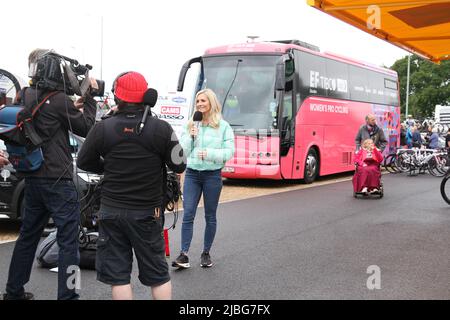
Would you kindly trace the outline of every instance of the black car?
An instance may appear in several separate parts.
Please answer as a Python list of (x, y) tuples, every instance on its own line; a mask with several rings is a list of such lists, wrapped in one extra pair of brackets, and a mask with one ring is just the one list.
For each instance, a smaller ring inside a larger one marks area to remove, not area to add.
[[(1, 169), (0, 172), (0, 215), (6, 215), (12, 219), (20, 219), (24, 208), (24, 192), (25, 182), (23, 178), (17, 176), (15, 169), (10, 164)], [(81, 207), (85, 205), (95, 187), (101, 178), (99, 175), (86, 172), (76, 167), (76, 157), (77, 153), (85, 139), (70, 133), (70, 143), (72, 150), (72, 155), (74, 159), (74, 182), (78, 190)], [(7, 150), (2, 140), (0, 140), (0, 150)]]

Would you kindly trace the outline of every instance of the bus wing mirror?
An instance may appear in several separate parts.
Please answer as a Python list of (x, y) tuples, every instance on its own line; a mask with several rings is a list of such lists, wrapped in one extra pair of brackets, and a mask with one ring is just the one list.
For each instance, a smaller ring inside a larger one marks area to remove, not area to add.
[(285, 89), (285, 84), (286, 80), (285, 75), (285, 65), (284, 61), (280, 61), (282, 62), (277, 63), (276, 67), (276, 71), (275, 90), (278, 91), (284, 91)]
[(184, 63), (180, 72), (178, 82), (177, 91), (181, 92), (182, 91), (183, 91), (186, 75), (188, 71), (193, 63), (202, 63), (202, 58), (200, 57), (195, 57), (197, 58), (193, 58)]

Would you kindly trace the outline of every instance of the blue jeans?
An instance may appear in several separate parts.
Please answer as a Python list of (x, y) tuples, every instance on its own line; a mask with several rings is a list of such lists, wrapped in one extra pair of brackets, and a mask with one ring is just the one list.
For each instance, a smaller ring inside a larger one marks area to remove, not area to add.
[(216, 214), (222, 186), (221, 170), (205, 171), (200, 171), (187, 169), (184, 182), (183, 196), (184, 198), (183, 202), (184, 212), (181, 235), (181, 252), (188, 253), (193, 234), (193, 228), (197, 207), (203, 192), (206, 225), (204, 235), (204, 252), (209, 252), (212, 246), (216, 232), (217, 224)]
[(9, 297), (18, 298), (24, 295), (24, 285), (29, 282), (36, 250), (43, 231), (51, 215), (57, 228), (57, 242), (59, 246), (58, 277), (58, 299), (65, 300), (80, 298), (74, 289), (70, 289), (67, 283), (69, 277), (74, 278), (72, 273), (68, 273), (68, 266), (79, 266), (79, 257), (78, 236), (80, 217), (80, 208), (76, 189), (72, 180), (62, 180), (56, 183), (55, 179), (31, 178), (25, 178), (25, 208), (22, 219), (22, 224), (19, 237), (16, 243), (11, 260), (6, 291)]

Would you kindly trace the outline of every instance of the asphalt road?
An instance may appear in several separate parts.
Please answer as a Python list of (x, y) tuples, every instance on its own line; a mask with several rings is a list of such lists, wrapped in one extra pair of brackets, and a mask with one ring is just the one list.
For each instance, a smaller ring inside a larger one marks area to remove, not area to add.
[[(192, 268), (180, 271), (171, 269), (174, 299), (236, 300), (284, 299), (450, 299), (450, 207), (441, 198), (439, 192), (440, 179), (426, 175), (416, 177), (384, 175), (385, 195), (383, 199), (353, 199), (350, 181), (221, 204), (218, 213), (218, 231), (211, 255), (215, 266), (209, 269), (203, 269), (199, 267), (203, 235), (203, 208), (198, 211), (190, 254)], [(37, 299), (55, 299), (57, 275), (34, 265), (30, 283), (26, 286), (28, 290), (34, 292)], [(81, 299), (110, 299), (110, 287), (95, 281), (95, 272), (82, 270)], [(0, 291), (4, 291), (9, 263), (14, 243), (0, 245)], [(170, 231), (171, 259), (175, 258), (179, 250), (181, 222), (174, 231)], [(139, 283), (135, 266), (133, 285), (136, 299), (150, 299), (150, 291)], [(370, 266), (379, 268), (379, 282), (372, 280), (378, 273), (367, 273)], [(372, 284), (380, 284), (380, 289), (369, 290), (367, 284), (369, 276)]]

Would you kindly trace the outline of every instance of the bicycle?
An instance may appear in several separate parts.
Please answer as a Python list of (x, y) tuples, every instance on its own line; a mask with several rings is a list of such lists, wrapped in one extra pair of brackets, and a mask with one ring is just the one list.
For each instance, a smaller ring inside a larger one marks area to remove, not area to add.
[[(449, 169), (443, 178), (440, 185), (440, 189), (441, 195), (445, 202), (450, 205), (450, 184), (447, 185), (447, 183), (450, 178), (450, 169)], [(446, 190), (449, 189), (448, 191)]]

